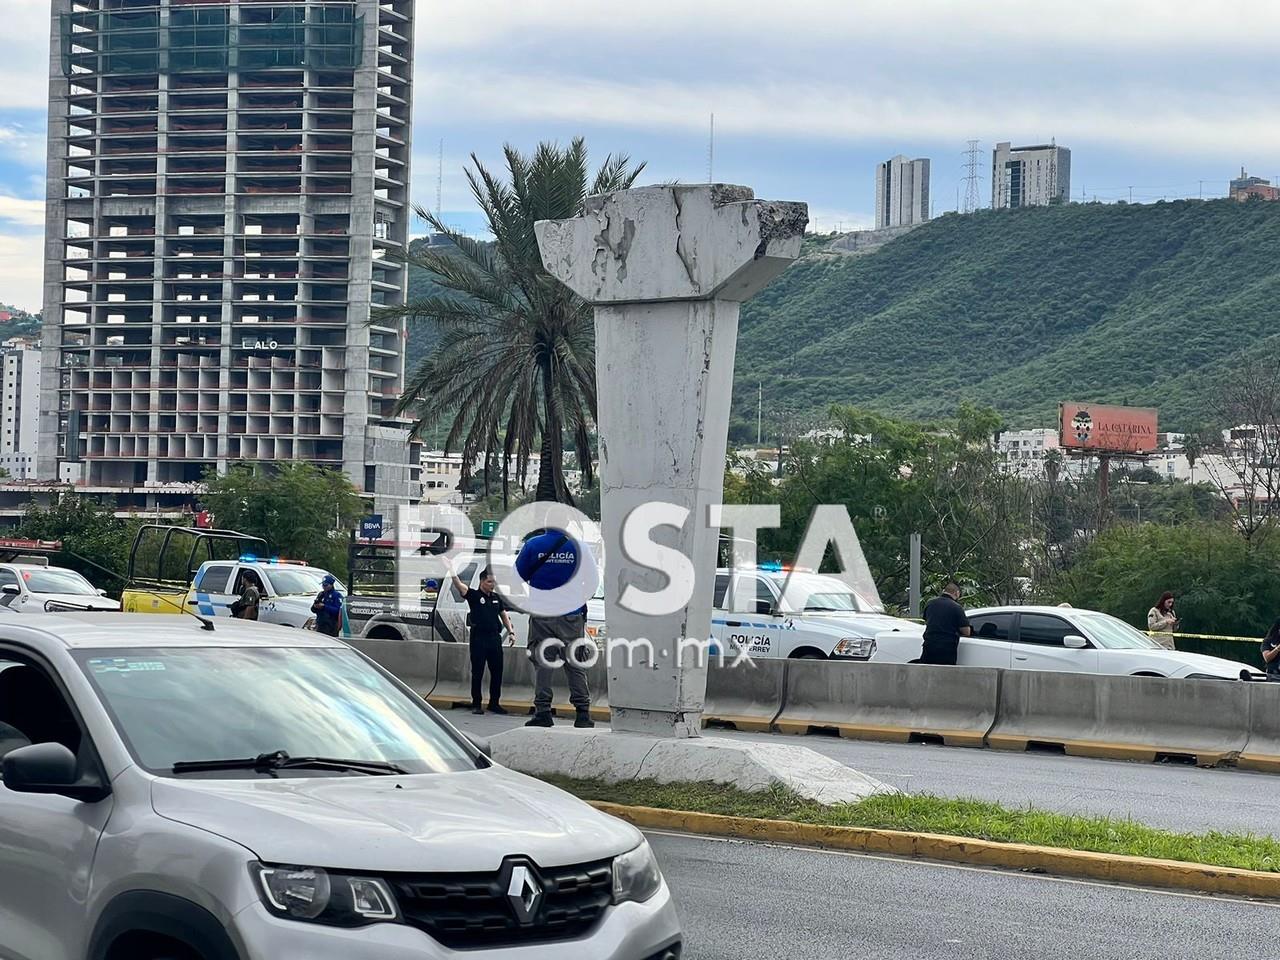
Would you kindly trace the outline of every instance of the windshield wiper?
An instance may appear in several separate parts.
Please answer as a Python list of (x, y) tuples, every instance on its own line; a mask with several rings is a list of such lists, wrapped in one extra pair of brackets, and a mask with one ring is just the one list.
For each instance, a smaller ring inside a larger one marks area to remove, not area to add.
[(373, 775), (408, 774), (408, 770), (397, 764), (386, 761), (345, 759), (313, 756), (291, 757), (286, 751), (278, 751), (249, 758), (237, 758), (184, 761), (174, 763), (171, 769), (174, 774), (210, 771), (243, 769), (264, 772), (272, 772), (283, 769), (311, 769), (358, 772)]

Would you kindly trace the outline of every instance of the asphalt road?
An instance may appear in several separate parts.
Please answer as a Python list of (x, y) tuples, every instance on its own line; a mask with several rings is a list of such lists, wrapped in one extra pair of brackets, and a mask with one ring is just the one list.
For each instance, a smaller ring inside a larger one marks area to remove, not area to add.
[[(1127, 817), (1158, 828), (1195, 832), (1218, 830), (1280, 835), (1280, 776), (1226, 769), (1204, 769), (1179, 765), (1133, 763), (1041, 754), (909, 744), (890, 744), (811, 736), (801, 737), (708, 730), (705, 735), (754, 740), (782, 741), (806, 746), (907, 792), (985, 799), (1016, 807), (1029, 805), (1065, 813)], [(458, 728), (488, 737), (525, 722), (526, 717), (474, 716), (463, 709), (445, 713)]]
[(982, 869), (665, 834), (649, 835), (674, 895), (685, 932), (687, 960), (1024, 960), (1166, 960), (1170, 958), (1269, 960), (1277, 955), (1275, 927), (1280, 920), (1280, 906), (1147, 890)]

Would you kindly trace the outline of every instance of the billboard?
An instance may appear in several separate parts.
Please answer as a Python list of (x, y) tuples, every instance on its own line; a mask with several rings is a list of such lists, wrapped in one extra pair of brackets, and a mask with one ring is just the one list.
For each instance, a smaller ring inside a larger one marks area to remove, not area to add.
[(1157, 413), (1156, 409), (1077, 403), (1061, 403), (1060, 408), (1060, 443), (1064, 448), (1105, 453), (1136, 454), (1153, 452), (1157, 445)]

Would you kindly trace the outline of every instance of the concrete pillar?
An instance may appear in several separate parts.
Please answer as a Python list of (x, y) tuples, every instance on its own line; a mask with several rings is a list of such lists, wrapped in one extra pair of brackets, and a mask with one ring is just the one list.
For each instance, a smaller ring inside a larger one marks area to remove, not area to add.
[[(610, 638), (649, 639), (654, 657), (638, 656), (630, 665), (616, 655), (608, 673), (613, 730), (669, 737), (698, 736), (705, 697), (706, 667), (692, 656), (678, 657), (679, 638), (708, 638), (718, 532), (707, 525), (707, 506), (721, 502), (739, 307), (798, 257), (808, 216), (804, 203), (756, 201), (750, 188), (719, 184), (649, 187), (589, 198), (581, 218), (537, 223), (537, 236), (545, 268), (595, 307), (602, 524), (606, 553), (606, 614)], [(622, 607), (619, 597), (630, 584), (650, 593), (665, 587), (667, 577), (628, 558), (621, 546), (622, 521), (638, 506), (658, 502), (673, 503), (690, 511), (682, 528), (659, 528), (654, 537), (692, 561), (697, 579), (691, 598), (672, 614), (644, 615)]]

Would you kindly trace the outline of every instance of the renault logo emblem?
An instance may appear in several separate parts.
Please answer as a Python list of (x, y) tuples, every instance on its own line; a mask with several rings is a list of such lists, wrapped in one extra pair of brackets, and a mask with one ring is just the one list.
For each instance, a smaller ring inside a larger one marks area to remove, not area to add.
[(521, 926), (530, 926), (534, 922), (543, 895), (543, 891), (536, 877), (528, 866), (517, 864), (512, 867), (507, 890), (507, 897)]

